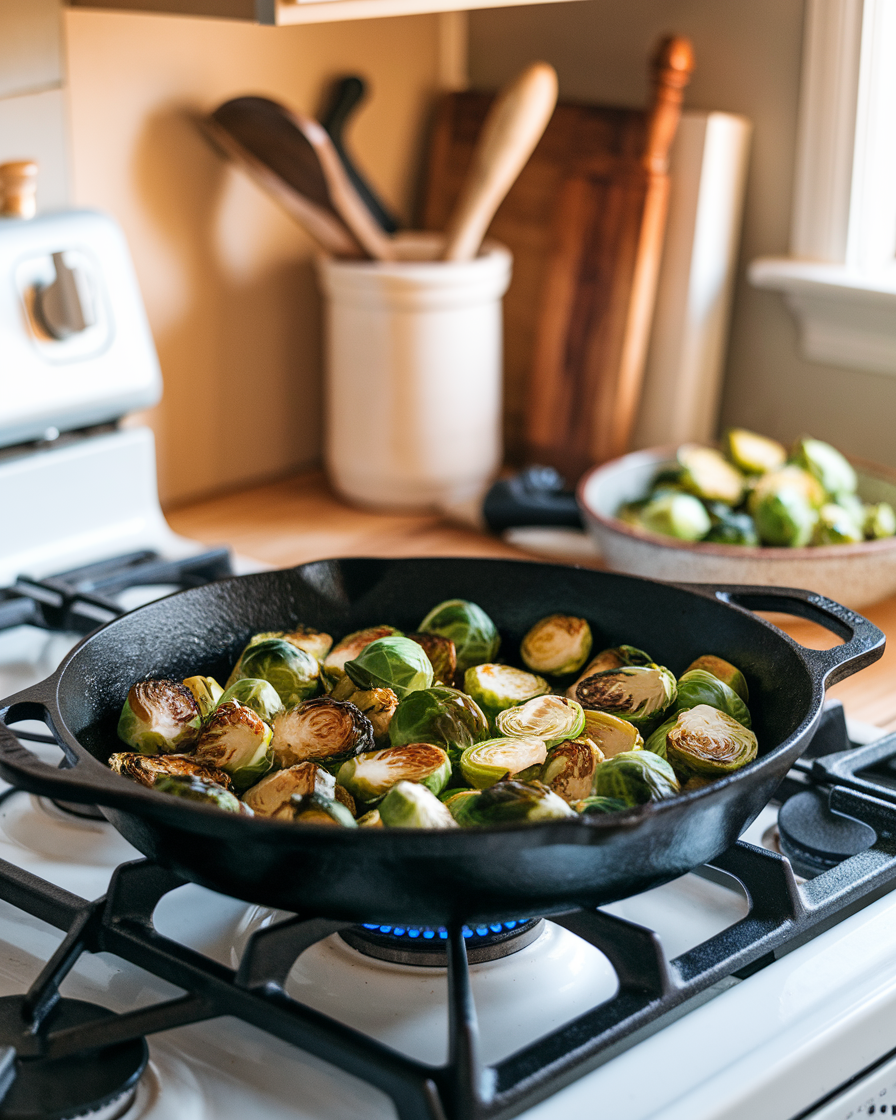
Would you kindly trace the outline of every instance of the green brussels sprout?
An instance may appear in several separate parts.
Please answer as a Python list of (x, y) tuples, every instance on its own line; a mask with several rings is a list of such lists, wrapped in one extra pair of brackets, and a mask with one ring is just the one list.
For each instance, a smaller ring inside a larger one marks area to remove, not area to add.
[(284, 640), (314, 657), (318, 662), (322, 662), (326, 657), (332, 646), (333, 640), (331, 635), (306, 626), (299, 626), (291, 631), (275, 631), (259, 633), (252, 637), (246, 648), (263, 641), (275, 638)]
[(315, 824), (333, 827), (357, 827), (357, 823), (349, 811), (340, 802), (319, 793), (314, 792), (305, 795), (295, 794), (272, 815), (273, 819), (284, 820), (303, 825)]
[(317, 793), (332, 799), (336, 799), (336, 780), (328, 771), (314, 763), (306, 762), (284, 769), (270, 772), (242, 795), (242, 799), (258, 816), (271, 817), (289, 803), (292, 797)]
[(222, 787), (226, 790), (230, 790), (232, 785), (229, 774), (208, 762), (198, 760), (189, 755), (169, 754), (149, 755), (127, 752), (113, 753), (108, 760), (108, 765), (113, 772), (120, 774), (149, 788), (153, 788), (161, 777), (196, 778)]
[(770, 472), (757, 479), (748, 497), (747, 506), (748, 510), (755, 518), (759, 505), (767, 498), (784, 490), (795, 491), (811, 509), (816, 510), (828, 499), (825, 490), (814, 476), (796, 464), (789, 464), (777, 470)]
[(272, 729), (252, 709), (234, 700), (217, 707), (203, 728), (194, 751), (195, 757), (209, 762), (230, 774), (234, 789), (240, 793), (255, 784), (274, 765), (274, 753), (271, 745)]
[(344, 666), (346, 662), (357, 657), (364, 648), (375, 640), (385, 637), (402, 635), (402, 631), (386, 624), (363, 629), (349, 634), (336, 643), (321, 664), (321, 672), (326, 688), (330, 691), (344, 675)]
[(592, 636), (590, 628), (586, 620), (562, 614), (553, 614), (539, 621), (527, 632), (521, 644), (521, 657), (527, 668), (538, 674), (563, 675), (579, 671), (588, 659), (592, 646)]
[(370, 722), (354, 704), (324, 696), (306, 701), (294, 707), (282, 711), (274, 718), (272, 747), (278, 766), (289, 767), (303, 761), (318, 761), (330, 764), (374, 748), (373, 728)]
[(449, 810), (452, 816), (456, 819), (461, 803), (468, 798), (480, 796), (482, 791), (471, 789), (458, 789), (454, 788), (445, 790), (439, 795), (440, 799)]
[(356, 659), (345, 662), (344, 670), (360, 689), (389, 688), (398, 696), (399, 701), (415, 690), (429, 688), (433, 682), (433, 672), (432, 665), (421, 646), (412, 640), (402, 636), (392, 636), (379, 639), (365, 646)]
[(830, 502), (824, 504), (818, 512), (818, 517), (813, 534), (812, 543), (818, 546), (852, 543), (860, 543), (865, 539), (861, 521), (857, 521), (852, 512), (835, 503)]
[(379, 805), (380, 816), (384, 825), (389, 828), (414, 828), (433, 829), (458, 827), (450, 812), (426, 786), (412, 781), (401, 780), (392, 786)]
[(389, 726), (389, 737), (393, 747), (415, 742), (425, 742), (443, 747), (453, 761), (458, 760), (461, 752), (470, 746), (489, 737), (488, 721), (474, 700), (463, 692), (446, 686), (435, 686), (411, 693), (400, 702)]
[(199, 707), (201, 718), (206, 719), (216, 707), (222, 696), (224, 691), (220, 685), (213, 677), (199, 676), (194, 676), (184, 680), (183, 684), (191, 692)]
[(590, 796), (596, 767), (603, 762), (603, 757), (598, 748), (588, 739), (577, 739), (560, 743), (549, 752), (546, 762), (542, 767), (540, 780), (546, 786), (569, 803)]
[(375, 744), (380, 747), (389, 741), (389, 730), (392, 719), (399, 703), (398, 696), (389, 688), (379, 688), (363, 690), (356, 687), (350, 677), (345, 673), (329, 695), (331, 699), (345, 701), (355, 705), (371, 722)]
[(670, 763), (684, 774), (711, 777), (727, 774), (740, 769), (756, 758), (758, 745), (755, 734), (729, 715), (708, 705), (699, 705), (679, 713), (675, 726), (667, 734), (667, 756)]
[(440, 603), (428, 613), (417, 628), (419, 632), (437, 634), (449, 639), (454, 643), (456, 649), (457, 671), (463, 673), (472, 666), (491, 662), (496, 655), (500, 644), (500, 637), (494, 624), (487, 614), (476, 604), (462, 599), (452, 599)]
[(357, 819), (357, 826), (364, 828), (375, 827), (380, 828), (384, 827), (382, 819), (378, 809), (372, 809)]
[(784, 488), (768, 493), (761, 498), (754, 511), (755, 526), (763, 544), (781, 547), (804, 547), (810, 543), (818, 520), (818, 514), (797, 489)]
[(724, 441), (728, 455), (737, 467), (749, 474), (761, 474), (783, 467), (787, 458), (787, 452), (783, 445), (772, 439), (741, 428), (727, 430)]
[(831, 445), (805, 436), (795, 444), (791, 454), (792, 461), (816, 478), (827, 493), (835, 496), (844, 493), (855, 493), (857, 486), (857, 477), (855, 471), (847, 459)]
[(706, 542), (753, 547), (759, 546), (760, 542), (753, 518), (749, 513), (732, 510), (720, 503), (713, 503), (709, 510), (712, 520), (712, 526), (703, 539)]
[(583, 707), (607, 712), (618, 715), (638, 727), (654, 722), (674, 703), (677, 693), (677, 686), (673, 674), (663, 666), (628, 666), (621, 669), (604, 671), (589, 676), (576, 687), (576, 698)]
[(641, 511), (640, 523), (643, 528), (655, 533), (687, 541), (699, 541), (710, 531), (712, 524), (710, 517), (701, 501), (692, 494), (669, 494), (650, 500)]
[(548, 748), (566, 740), (574, 739), (584, 733), (585, 719), (582, 707), (575, 701), (555, 695), (547, 695), (534, 698), (521, 705), (506, 710), (498, 715), (496, 722), (497, 729), (503, 736), (518, 737), (536, 737), (543, 740)]
[(137, 682), (129, 690), (117, 727), (118, 737), (134, 750), (144, 754), (181, 753), (198, 739), (201, 721), (201, 710), (190, 689), (172, 680), (159, 679)]
[(695, 669), (684, 673), (678, 682), (678, 693), (672, 711), (677, 712), (705, 704), (725, 712), (747, 728), (751, 727), (750, 713), (740, 696), (724, 682), (711, 673), (701, 669)]
[(290, 707), (316, 694), (320, 683), (320, 666), (314, 657), (284, 639), (270, 638), (249, 645), (242, 653), (227, 682), (228, 690), (239, 680), (246, 678), (265, 680), (274, 687), (284, 707)]
[(457, 669), (457, 660), (456, 649), (452, 640), (437, 634), (412, 633), (406, 636), (421, 646), (429, 659), (433, 669), (433, 683), (453, 686)]
[(486, 741), (467, 748), (461, 756), (460, 768), (464, 778), (469, 785), (478, 789), (484, 789), (502, 780), (522, 773), (543, 765), (547, 757), (547, 750), (543, 740), (533, 737), (503, 737)]
[(842, 493), (837, 495), (835, 502), (836, 505), (850, 513), (854, 521), (861, 526), (864, 522), (866, 514), (867, 506), (856, 493)]
[(243, 803), (231, 792), (222, 786), (195, 776), (160, 775), (155, 782), (153, 788), (163, 793), (189, 800), (213, 805), (224, 811), (252, 815), (251, 809)]
[(567, 819), (576, 817), (576, 813), (562, 798), (538, 781), (525, 782), (514, 780), (506, 780), (494, 784), (476, 796), (461, 800), (456, 810), (456, 822), (463, 827), (476, 827)]
[(712, 448), (686, 443), (678, 449), (677, 458), (681, 468), (679, 480), (686, 490), (700, 499), (723, 502), (734, 507), (741, 501), (744, 490), (744, 480), (740, 471), (725, 459), (722, 453)]
[(511, 707), (523, 704), (529, 699), (549, 693), (550, 689), (546, 680), (540, 676), (505, 665), (488, 663), (470, 667), (464, 675), (464, 691), (473, 698), (493, 725), (498, 714)]
[(633, 527), (641, 527), (641, 513), (644, 507), (647, 503), (645, 499), (638, 501), (625, 503), (618, 508), (615, 514), (616, 519), (623, 523)]
[(888, 502), (883, 501), (875, 504), (869, 504), (864, 506), (862, 522), (864, 536), (868, 539), (882, 539), (896, 535), (896, 512)]
[(234, 699), (250, 708), (269, 724), (277, 714), (283, 710), (283, 705), (274, 686), (265, 680), (247, 677), (234, 682), (221, 696), (217, 706)]
[(741, 671), (728, 661), (714, 655), (702, 655), (693, 661), (686, 669), (686, 673), (699, 669), (710, 673), (733, 689), (745, 703), (749, 703), (749, 692), (747, 683)]
[(669, 731), (677, 723), (677, 713), (666, 720), (648, 736), (643, 748), (657, 755), (663, 759), (667, 759), (667, 752), (666, 737)]
[(440, 747), (426, 743), (413, 743), (357, 755), (342, 764), (337, 773), (337, 781), (361, 802), (369, 805), (378, 801), (398, 782), (406, 781), (423, 785), (435, 795), (445, 787), (451, 774), (451, 764), (447, 753)]
[(572, 808), (577, 812), (585, 816), (597, 816), (626, 810), (630, 807), (628, 803), (619, 798), (592, 795), (572, 803)]
[(593, 790), (595, 796), (615, 798), (624, 801), (628, 807), (673, 796), (679, 792), (679, 783), (672, 768), (667, 761), (651, 751), (644, 750), (620, 754), (602, 763), (596, 768)]
[(606, 759), (624, 752), (643, 749), (644, 741), (638, 729), (627, 720), (607, 712), (584, 709), (585, 725), (584, 733), (597, 747)]

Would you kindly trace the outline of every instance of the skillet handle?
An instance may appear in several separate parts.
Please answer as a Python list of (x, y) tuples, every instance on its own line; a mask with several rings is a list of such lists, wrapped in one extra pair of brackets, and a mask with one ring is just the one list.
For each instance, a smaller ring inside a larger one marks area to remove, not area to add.
[(806, 590), (789, 588), (724, 586), (715, 585), (710, 589), (716, 598), (752, 611), (776, 611), (801, 617), (818, 624), (843, 639), (843, 644), (824, 650), (815, 650), (804, 646), (800, 647), (802, 655), (825, 686), (830, 686), (878, 660), (883, 654), (886, 638), (880, 629), (863, 616), (828, 598)]

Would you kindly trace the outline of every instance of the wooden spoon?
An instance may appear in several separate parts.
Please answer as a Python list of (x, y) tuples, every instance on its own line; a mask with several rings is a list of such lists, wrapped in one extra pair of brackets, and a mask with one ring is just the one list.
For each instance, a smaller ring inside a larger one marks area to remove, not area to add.
[(536, 62), (527, 67), (517, 78), (502, 90), (486, 117), (463, 188), (446, 230), (446, 243), (442, 256), (443, 260), (458, 261), (470, 260), (475, 257), (494, 214), (522, 170), (541, 136), (552, 114), (557, 100), (558, 85), (556, 71), (548, 63)]

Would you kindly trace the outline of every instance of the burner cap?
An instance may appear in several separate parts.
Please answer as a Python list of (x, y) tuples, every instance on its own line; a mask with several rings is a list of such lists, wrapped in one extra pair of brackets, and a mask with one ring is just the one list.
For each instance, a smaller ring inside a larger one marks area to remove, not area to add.
[(795, 871), (806, 878), (813, 877), (868, 848), (875, 842), (876, 833), (870, 826), (854, 818), (833, 812), (829, 807), (827, 794), (811, 788), (790, 798), (779, 808), (778, 819), (781, 849), (790, 860)]
[[(66, 1120), (77, 1117), (87, 1120), (111, 1120), (122, 1115), (131, 1102), (148, 1059), (148, 1049), (144, 1039), (140, 1038), (87, 1052), (57, 1059), (29, 1058), (15, 1060), (16, 1077), (0, 1106), (0, 1120)], [(115, 1019), (114, 1012), (81, 1000), (61, 999), (49, 1016), (48, 1029), (53, 1030), (75, 1028), (104, 1019)], [(0, 997), (0, 1046), (15, 1046), (21, 1039), (23, 1028), (22, 1011), (24, 996)]]

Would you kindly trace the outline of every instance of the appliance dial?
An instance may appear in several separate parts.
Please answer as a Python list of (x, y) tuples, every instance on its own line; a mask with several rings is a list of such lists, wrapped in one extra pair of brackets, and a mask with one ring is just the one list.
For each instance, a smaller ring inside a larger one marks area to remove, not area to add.
[(53, 282), (35, 290), (35, 312), (45, 330), (55, 339), (62, 340), (87, 329), (96, 323), (96, 315), (93, 298), (87, 278), (82, 269), (69, 267), (65, 262), (63, 252), (56, 252), (51, 255), (56, 275)]

